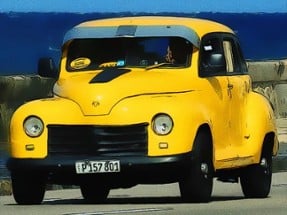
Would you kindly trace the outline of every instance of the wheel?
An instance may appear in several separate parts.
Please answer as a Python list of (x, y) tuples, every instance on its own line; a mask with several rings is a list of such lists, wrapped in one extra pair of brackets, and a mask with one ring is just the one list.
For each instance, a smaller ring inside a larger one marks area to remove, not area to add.
[(11, 174), (12, 186), (12, 190), (15, 201), (19, 204), (22, 205), (40, 204), (43, 200), (45, 192), (45, 178), (41, 175), (36, 174), (32, 173), (22, 172), (12, 172)]
[[(241, 187), (244, 195), (247, 198), (265, 198), (269, 195), (271, 186), (272, 176), (272, 148), (268, 147), (265, 147), (262, 152), (260, 163), (258, 164), (247, 167), (246, 168), (243, 172), (240, 178)], [(265, 140), (264, 146), (267, 145)]]
[(214, 171), (212, 159), (213, 155), (210, 135), (206, 132), (201, 131), (197, 134), (194, 142), (195, 146), (194, 150), (194, 158), (193, 162), (191, 166), (188, 170), (186, 175), (179, 182), (179, 186), (182, 199), (186, 202), (208, 202), (210, 201), (213, 185), (213, 173)]
[(108, 187), (101, 184), (97, 185), (92, 184), (88, 183), (89, 184), (84, 184), (80, 185), (80, 187), (82, 195), (86, 202), (91, 203), (104, 203), (106, 200), (110, 190)]

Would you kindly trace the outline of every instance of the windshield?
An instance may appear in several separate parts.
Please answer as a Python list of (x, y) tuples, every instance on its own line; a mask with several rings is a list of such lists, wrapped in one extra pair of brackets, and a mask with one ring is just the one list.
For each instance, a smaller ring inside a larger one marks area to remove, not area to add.
[(190, 65), (193, 45), (185, 39), (178, 37), (144, 37), (140, 38), (136, 37), (125, 37), (123, 38), (108, 38), (78, 39), (71, 41), (68, 50), (66, 69), (71, 72), (76, 71), (94, 70), (109, 67), (139, 67), (144, 68), (160, 64), (159, 68), (186, 67)]

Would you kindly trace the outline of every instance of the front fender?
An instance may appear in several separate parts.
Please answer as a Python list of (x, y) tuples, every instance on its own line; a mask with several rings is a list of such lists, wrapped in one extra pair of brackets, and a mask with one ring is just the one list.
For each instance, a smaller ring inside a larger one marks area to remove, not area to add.
[[(47, 156), (47, 125), (51, 123), (72, 124), (81, 121), (82, 114), (78, 105), (72, 101), (66, 99), (58, 98), (50, 98), (48, 99), (44, 99), (32, 101), (25, 104), (19, 107), (15, 112), (12, 117), (10, 127), (10, 144), (11, 156), (17, 158), (37, 158), (43, 158)], [(32, 115), (37, 116), (43, 121), (44, 125), (44, 130), (41, 136), (32, 138), (26, 135), (23, 128), (23, 123), (26, 118)]]
[(278, 151), (278, 143), (277, 134), (276, 121), (273, 110), (269, 102), (266, 98), (261, 95), (257, 93), (251, 93), (247, 100), (246, 111), (246, 128), (245, 137), (250, 144), (248, 143), (249, 149), (252, 153), (256, 155), (256, 160), (259, 162), (261, 154), (262, 146), (264, 139), (267, 134), (274, 134), (273, 155), (276, 155)]
[[(130, 124), (144, 122), (148, 123), (148, 144), (149, 142), (148, 151), (150, 156), (167, 155), (184, 153), (189, 152), (192, 150), (194, 138), (198, 129), (201, 125), (209, 122), (203, 103), (195, 103), (199, 100), (193, 99), (193, 92), (189, 92), (187, 93), (183, 93), (160, 95), (144, 95), (125, 99), (119, 102), (112, 110), (110, 114), (110, 118), (119, 122), (123, 122)], [(158, 113), (164, 113), (169, 115), (173, 119), (174, 127), (171, 133), (163, 136), (155, 134), (152, 129), (152, 120)], [(161, 143), (165, 143), (169, 146), (164, 149), (159, 148)]]

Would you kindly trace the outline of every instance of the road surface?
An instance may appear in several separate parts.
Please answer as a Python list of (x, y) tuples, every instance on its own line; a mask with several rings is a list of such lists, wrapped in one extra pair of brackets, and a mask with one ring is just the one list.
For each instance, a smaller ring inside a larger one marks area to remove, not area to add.
[(223, 215), (227, 214), (238, 215), (245, 215), (249, 214), (256, 215), (270, 215), (287, 214), (287, 172), (281, 172), (273, 174), (272, 190), (269, 198), (263, 199), (246, 199), (244, 198), (239, 184), (232, 184), (215, 181), (213, 193), (211, 202), (202, 204), (190, 204), (182, 203), (179, 194), (178, 184), (158, 185), (141, 185), (128, 189), (111, 190), (107, 203), (98, 205), (94, 204), (86, 204), (82, 198), (79, 189), (71, 189), (51, 191), (47, 191), (45, 197), (43, 204), (39, 205), (25, 206), (17, 205), (12, 196), (0, 196), (0, 214), (7, 215), (40, 215), (91, 215), (114, 214), (135, 214), (178, 215), (182, 214)]

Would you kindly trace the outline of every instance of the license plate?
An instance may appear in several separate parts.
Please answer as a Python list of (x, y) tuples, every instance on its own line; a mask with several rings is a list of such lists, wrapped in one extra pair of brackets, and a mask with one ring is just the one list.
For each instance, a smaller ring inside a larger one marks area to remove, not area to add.
[(78, 161), (75, 163), (76, 173), (79, 174), (99, 173), (109, 173), (120, 172), (120, 161), (118, 160), (106, 160), (102, 161)]

